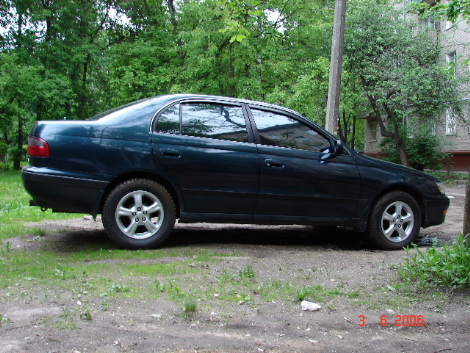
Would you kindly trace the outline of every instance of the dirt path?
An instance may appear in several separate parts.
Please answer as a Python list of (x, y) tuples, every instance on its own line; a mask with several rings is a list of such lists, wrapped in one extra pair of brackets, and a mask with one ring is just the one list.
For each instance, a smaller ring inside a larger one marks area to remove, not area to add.
[[(33, 288), (22, 296), (9, 296), (10, 289), (0, 289), (0, 312), (3, 316), (3, 324), (0, 328), (0, 353), (45, 352), (75, 353), (142, 352), (411, 352), (470, 352), (470, 317), (469, 292), (435, 296), (431, 294), (418, 299), (416, 295), (396, 293), (390, 285), (396, 273), (395, 267), (406, 255), (405, 251), (373, 251), (346, 231), (327, 232), (306, 227), (273, 227), (207, 224), (203, 225), (178, 225), (165, 248), (180, 251), (179, 261), (188, 260), (200, 249), (238, 255), (222, 258), (220, 262), (201, 266), (200, 279), (188, 279), (188, 286), (198, 282), (199, 287), (217, 288), (214, 283), (219, 281), (223, 272), (236, 273), (250, 264), (256, 274), (256, 283), (263, 284), (279, 281), (342, 289), (347, 295), (333, 296), (322, 301), (322, 309), (314, 312), (302, 311), (299, 302), (264, 300), (254, 292), (251, 299), (242, 298), (239, 302), (222, 300), (216, 292), (204, 300), (194, 315), (184, 318), (180, 304), (173, 301), (149, 299), (127, 299), (84, 296), (77, 292), (43, 288)], [(12, 246), (21, 251), (50, 250), (65, 254), (86, 249), (92, 243), (97, 242), (113, 249), (100, 224), (89, 220), (79, 220), (72, 222), (49, 222), (39, 225), (47, 231), (42, 242), (33, 241), (34, 236), (11, 240)], [(435, 238), (447, 242), (455, 239), (462, 226), (464, 187), (447, 188), (451, 198), (451, 208), (445, 224), (422, 231), (424, 245)], [(86, 316), (77, 319), (77, 315), (84, 306), (94, 315), (90, 322)], [(172, 258), (146, 259), (151, 263), (176, 260)], [(388, 315), (388, 326), (381, 326), (382, 315)], [(426, 321), (426, 326), (416, 326), (418, 318)], [(399, 326), (407, 323), (413, 326)]]

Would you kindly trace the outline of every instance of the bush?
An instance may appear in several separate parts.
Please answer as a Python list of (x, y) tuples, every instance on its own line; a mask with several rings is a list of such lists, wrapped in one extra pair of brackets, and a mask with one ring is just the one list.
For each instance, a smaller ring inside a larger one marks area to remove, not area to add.
[[(451, 155), (442, 150), (442, 143), (439, 137), (432, 134), (428, 131), (424, 130), (415, 132), (413, 135), (405, 137), (405, 149), (408, 155), (410, 166), (415, 169), (423, 171), (425, 169), (438, 170), (450, 164), (450, 159)], [(399, 164), (400, 160), (399, 153), (392, 138), (385, 138), (381, 144), (382, 150), (385, 154), (387, 160)]]

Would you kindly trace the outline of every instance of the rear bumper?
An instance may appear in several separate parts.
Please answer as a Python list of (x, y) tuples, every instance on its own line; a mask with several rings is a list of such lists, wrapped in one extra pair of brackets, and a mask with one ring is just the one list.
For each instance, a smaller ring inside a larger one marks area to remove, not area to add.
[(98, 214), (101, 201), (105, 189), (109, 182), (104, 176), (100, 176), (85, 174), (70, 173), (69, 172), (37, 167), (28, 167), (23, 169), (22, 174), (23, 184), (26, 190), (33, 198), (29, 205), (52, 209), (57, 212), (80, 213), (88, 213), (95, 216)]

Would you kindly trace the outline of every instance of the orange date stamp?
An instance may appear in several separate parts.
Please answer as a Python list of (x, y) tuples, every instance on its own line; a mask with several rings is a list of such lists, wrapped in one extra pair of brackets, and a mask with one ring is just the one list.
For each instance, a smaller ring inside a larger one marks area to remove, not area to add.
[[(426, 326), (426, 320), (425, 315), (397, 315), (391, 318), (387, 315), (381, 315), (380, 318), (380, 325), (383, 327), (391, 326), (400, 327), (415, 327)], [(359, 319), (360, 321), (359, 326), (364, 327), (368, 324), (366, 315), (359, 315)]]

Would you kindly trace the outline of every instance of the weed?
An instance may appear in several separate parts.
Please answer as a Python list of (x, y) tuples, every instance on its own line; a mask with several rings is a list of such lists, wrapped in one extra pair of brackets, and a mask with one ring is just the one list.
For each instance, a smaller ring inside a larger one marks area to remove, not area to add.
[(165, 292), (165, 285), (162, 281), (158, 280), (156, 281), (155, 282), (155, 283), (157, 291), (162, 292), (162, 293)]
[(44, 237), (46, 233), (46, 230), (42, 228), (38, 228), (36, 229), (35, 229), (34, 233), (38, 235), (40, 237)]
[(8, 241), (9, 242), (4, 243), (5, 249), (7, 252), (11, 252), (13, 249), (12, 243)]
[(252, 266), (251, 265), (247, 265), (245, 268), (239, 271), (239, 276), (241, 280), (247, 279), (252, 280), (256, 277), (256, 275)]
[[(406, 259), (399, 269), (399, 276), (409, 284), (415, 280), (419, 286), (448, 286), (456, 288), (464, 288), (470, 286), (470, 245), (468, 239), (461, 234), (458, 240), (454, 244), (448, 245), (444, 244), (441, 248), (436, 243), (424, 253), (415, 245), (412, 249), (416, 249), (417, 253)], [(410, 253), (411, 249), (406, 250)]]
[(189, 300), (185, 302), (184, 303), (184, 313), (187, 315), (195, 313), (197, 310), (197, 302), (194, 300)]
[(128, 292), (130, 291), (130, 288), (122, 284), (116, 283), (117, 284), (113, 284), (109, 290), (109, 291), (117, 293)]
[(359, 298), (361, 296), (361, 292), (359, 291), (354, 291), (347, 294), (348, 298), (353, 299)]
[(64, 280), (66, 279), (65, 271), (61, 270), (57, 268), (55, 270), (55, 275), (61, 279)]
[(298, 302), (305, 300), (311, 292), (311, 288), (310, 287), (302, 286), (297, 291), (295, 297)]
[(80, 319), (83, 321), (91, 322), (92, 320), (92, 315), (88, 310), (86, 311), (85, 312), (80, 314)]

